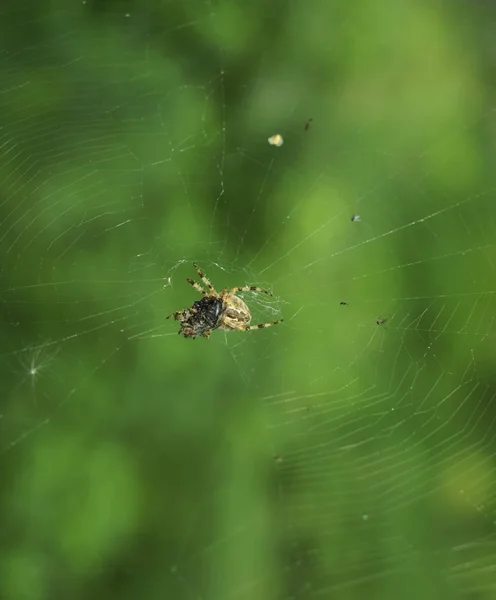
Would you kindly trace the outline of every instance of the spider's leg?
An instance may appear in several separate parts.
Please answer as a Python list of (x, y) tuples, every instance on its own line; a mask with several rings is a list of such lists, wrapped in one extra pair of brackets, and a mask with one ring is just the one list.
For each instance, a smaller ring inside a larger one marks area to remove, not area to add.
[(268, 323), (264, 323), (252, 326), (247, 326), (243, 328), (244, 331), (248, 331), (266, 328), (269, 327), (276, 325), (284, 321), (284, 319), (280, 319), (280, 320), (273, 322)]
[(199, 292), (203, 295), (208, 295), (207, 291), (203, 288), (200, 285), (190, 278), (187, 278), (188, 283), (196, 290)]
[(193, 263), (196, 270), (199, 276), (203, 283), (209, 291), (211, 295), (217, 295), (217, 293), (215, 289), (209, 280), (205, 275), (200, 269), (198, 265), (195, 263)]
[(248, 291), (264, 293), (268, 295), (273, 296), (271, 292), (257, 286), (239, 286), (231, 289), (230, 294), (234, 294), (238, 292), (246, 292)]
[(166, 319), (173, 318), (176, 320), (180, 320), (177, 318), (183, 315), (183, 311), (177, 311), (167, 316)]
[(178, 311), (171, 314), (166, 317), (166, 319), (173, 318), (178, 321), (184, 322), (188, 320), (191, 316), (197, 312), (195, 308), (193, 307), (182, 311)]

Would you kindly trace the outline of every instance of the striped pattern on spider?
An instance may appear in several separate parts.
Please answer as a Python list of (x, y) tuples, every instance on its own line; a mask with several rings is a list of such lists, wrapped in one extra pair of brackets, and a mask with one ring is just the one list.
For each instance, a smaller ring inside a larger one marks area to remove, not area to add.
[(203, 295), (203, 299), (196, 301), (190, 308), (170, 314), (167, 319), (172, 317), (181, 323), (181, 327), (178, 333), (186, 338), (195, 338), (199, 336), (208, 339), (214, 330), (227, 331), (249, 331), (266, 328), (281, 323), (283, 319), (273, 322), (250, 326), (252, 317), (249, 309), (245, 302), (235, 294), (239, 292), (259, 292), (272, 296), (271, 292), (256, 286), (240, 286), (230, 289), (224, 289), (221, 293), (217, 292), (211, 283), (198, 266), (194, 263), (195, 268), (205, 288), (188, 277), (187, 281), (192, 287)]

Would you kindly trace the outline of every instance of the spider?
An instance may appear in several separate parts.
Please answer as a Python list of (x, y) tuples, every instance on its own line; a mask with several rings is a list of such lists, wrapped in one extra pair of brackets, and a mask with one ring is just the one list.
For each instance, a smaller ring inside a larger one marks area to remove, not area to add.
[(268, 327), (281, 323), (283, 319), (273, 322), (250, 326), (251, 316), (250, 310), (243, 300), (236, 295), (237, 292), (259, 292), (272, 295), (269, 291), (256, 286), (241, 286), (235, 287), (230, 290), (225, 289), (219, 294), (198, 266), (194, 263), (195, 268), (205, 288), (188, 277), (187, 282), (196, 290), (202, 294), (203, 298), (197, 301), (190, 308), (170, 314), (167, 319), (172, 317), (181, 323), (181, 327), (178, 333), (187, 338), (194, 338), (200, 336), (208, 339), (213, 331), (217, 329), (223, 331), (249, 331)]

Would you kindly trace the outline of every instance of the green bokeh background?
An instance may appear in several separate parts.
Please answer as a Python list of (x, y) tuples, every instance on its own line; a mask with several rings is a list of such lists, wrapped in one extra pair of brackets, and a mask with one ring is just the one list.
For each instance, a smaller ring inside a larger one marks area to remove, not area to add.
[[(487, 2), (300, 1), (38, 2), (22, 0), (2, 10), (0, 22), (0, 223), (2, 330), (0, 430), (1, 506), (0, 596), (11, 600), (74, 598), (208, 600), (460, 598), (496, 598), (494, 390), (495, 154), (494, 6)], [(192, 262), (200, 263), (217, 288), (255, 283), (274, 290), (274, 299), (247, 296), (256, 323), (285, 318), (278, 327), (248, 334), (214, 334), (210, 340), (183, 340), (166, 315), (191, 304), (196, 296), (184, 279), (195, 275)], [(280, 131), (286, 142), (279, 148), (268, 145), (267, 138)]]

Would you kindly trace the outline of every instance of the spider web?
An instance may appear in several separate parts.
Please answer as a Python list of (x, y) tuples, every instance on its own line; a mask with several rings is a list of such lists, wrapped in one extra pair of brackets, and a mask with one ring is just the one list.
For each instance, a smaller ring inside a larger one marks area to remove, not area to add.
[[(56, 4), (50, 8), (23, 0), (1, 14), (0, 223), (2, 326), (0, 432), (3, 532), (0, 585), (4, 598), (98, 597), (207, 599), (408, 598), (492, 598), (496, 592), (496, 529), (494, 356), (495, 328), (494, 95), (489, 72), (493, 8), (437, 3), (438, 12), (417, 3), (316, 3), (310, 12), (305, 3), (170, 2)], [(257, 324), (284, 318), (283, 325), (248, 333), (214, 333), (210, 340), (184, 340), (166, 316), (198, 299), (185, 277), (195, 277), (193, 262), (198, 263), (217, 289), (252, 284), (272, 290), (273, 295), (242, 293)], [(284, 138), (281, 147), (267, 143), (277, 133)]]

